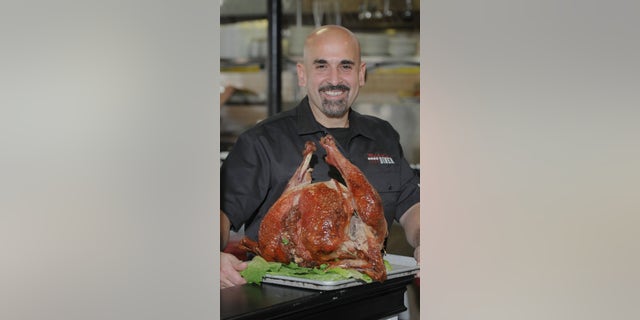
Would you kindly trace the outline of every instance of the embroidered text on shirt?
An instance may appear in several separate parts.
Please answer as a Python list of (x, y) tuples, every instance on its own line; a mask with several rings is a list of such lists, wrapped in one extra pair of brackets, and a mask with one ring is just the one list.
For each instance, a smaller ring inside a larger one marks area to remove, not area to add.
[(367, 153), (367, 158), (370, 163), (389, 164), (395, 164), (394, 160), (390, 156), (383, 154), (369, 153), (368, 155)]

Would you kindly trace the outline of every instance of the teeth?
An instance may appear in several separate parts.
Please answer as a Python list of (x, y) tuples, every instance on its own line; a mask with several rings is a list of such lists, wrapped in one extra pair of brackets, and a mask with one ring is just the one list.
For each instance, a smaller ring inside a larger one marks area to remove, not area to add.
[(337, 96), (342, 94), (344, 92), (342, 91), (325, 91), (326, 94), (330, 96)]

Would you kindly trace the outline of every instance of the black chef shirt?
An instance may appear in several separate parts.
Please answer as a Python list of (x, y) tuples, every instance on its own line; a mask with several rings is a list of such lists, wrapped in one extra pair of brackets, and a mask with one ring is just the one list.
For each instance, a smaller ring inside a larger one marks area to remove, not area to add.
[[(326, 153), (319, 143), (319, 139), (335, 129), (326, 129), (314, 119), (307, 97), (296, 108), (282, 112), (267, 119), (241, 134), (221, 167), (221, 208), (228, 216), (235, 232), (245, 225), (245, 234), (256, 241), (260, 223), (271, 206), (279, 198), (291, 177), (302, 161), (302, 153), (306, 141), (315, 141), (317, 148), (310, 165), (313, 169), (312, 182), (323, 181), (340, 177), (336, 169), (328, 165), (324, 160)], [(394, 220), (398, 220), (410, 207), (419, 202), (419, 178), (403, 156), (398, 134), (387, 121), (350, 110), (349, 117), (349, 130), (339, 130), (336, 134), (345, 136), (338, 139), (339, 148), (346, 157), (363, 172), (369, 181), (378, 191), (383, 201), (385, 217), (390, 228)]]

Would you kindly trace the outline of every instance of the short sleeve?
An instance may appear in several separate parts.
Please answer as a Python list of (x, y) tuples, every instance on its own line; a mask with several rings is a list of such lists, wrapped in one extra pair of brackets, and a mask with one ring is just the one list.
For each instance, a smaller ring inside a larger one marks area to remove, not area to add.
[(237, 231), (244, 223), (248, 221), (254, 216), (267, 194), (269, 181), (268, 158), (259, 143), (259, 139), (255, 139), (250, 136), (245, 135), (241, 135), (221, 167), (221, 208), (228, 216), (232, 224), (232, 228)]

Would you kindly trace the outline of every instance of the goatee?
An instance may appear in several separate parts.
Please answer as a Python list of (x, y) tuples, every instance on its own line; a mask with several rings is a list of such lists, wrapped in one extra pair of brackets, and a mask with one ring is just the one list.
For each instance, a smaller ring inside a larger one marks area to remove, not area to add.
[[(322, 104), (323, 113), (329, 117), (342, 117), (348, 110), (348, 103), (346, 99), (335, 100), (323, 99)], [(349, 86), (342, 84), (336, 85), (326, 85), (318, 89), (320, 92), (338, 90), (345, 91), (349, 92), (350, 88)]]
[(348, 110), (348, 104), (346, 99), (335, 100), (331, 100), (323, 99), (322, 104), (323, 113), (329, 117), (342, 117)]

